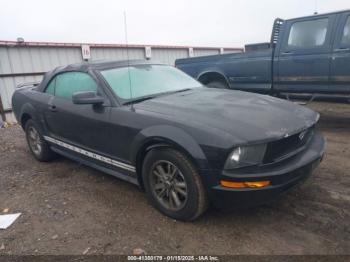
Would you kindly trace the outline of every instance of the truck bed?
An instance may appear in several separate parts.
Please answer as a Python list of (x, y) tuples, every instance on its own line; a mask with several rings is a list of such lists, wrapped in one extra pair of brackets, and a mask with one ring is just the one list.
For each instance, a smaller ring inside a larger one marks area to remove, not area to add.
[[(213, 78), (208, 78), (208, 71), (212, 75), (214, 73), (221, 77), (227, 84), (230, 88), (248, 91), (255, 91), (263, 93), (267, 93), (271, 91), (272, 49), (266, 49), (262, 50), (242, 53), (237, 53), (220, 55), (197, 57), (176, 60), (175, 66), (205, 84)], [(202, 77), (207, 77), (206, 80)]]

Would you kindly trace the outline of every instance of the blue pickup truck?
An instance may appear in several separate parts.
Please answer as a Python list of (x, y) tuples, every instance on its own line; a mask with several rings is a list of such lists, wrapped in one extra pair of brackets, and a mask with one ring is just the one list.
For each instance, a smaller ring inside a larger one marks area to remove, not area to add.
[(244, 53), (228, 54), (180, 59), (175, 62), (176, 67), (187, 73), (209, 87), (237, 89), (247, 91), (272, 94), (285, 93), (315, 93), (338, 94), (350, 94), (350, 10), (285, 20), (275, 19), (270, 42), (265, 49), (250, 51), (246, 50)]

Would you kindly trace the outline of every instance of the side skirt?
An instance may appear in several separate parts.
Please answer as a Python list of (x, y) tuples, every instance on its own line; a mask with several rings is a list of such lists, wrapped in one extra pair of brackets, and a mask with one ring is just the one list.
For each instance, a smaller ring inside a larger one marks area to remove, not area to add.
[(131, 177), (129, 176), (116, 171), (102, 166), (96, 164), (81, 158), (73, 155), (66, 151), (65, 151), (53, 146), (49, 147), (55, 152), (63, 156), (80, 163), (98, 170), (102, 172), (113, 176), (123, 180), (127, 181), (136, 185), (139, 186), (139, 184), (137, 178)]

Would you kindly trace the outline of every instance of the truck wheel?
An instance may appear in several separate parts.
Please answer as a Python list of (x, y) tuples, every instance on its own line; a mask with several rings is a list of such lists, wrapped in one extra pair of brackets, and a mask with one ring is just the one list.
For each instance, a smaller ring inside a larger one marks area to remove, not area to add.
[(45, 162), (50, 160), (54, 158), (56, 155), (50, 148), (48, 144), (39, 132), (39, 129), (37, 125), (32, 119), (28, 120), (25, 126), (26, 139), (30, 150), (33, 155), (38, 161)]
[(219, 81), (215, 81), (211, 82), (205, 85), (211, 88), (212, 88), (228, 89), (229, 88), (227, 84), (223, 82)]
[(143, 179), (146, 192), (152, 205), (162, 213), (172, 218), (185, 221), (190, 221), (195, 219), (205, 212), (208, 206), (208, 200), (207, 195), (200, 177), (195, 167), (190, 160), (181, 153), (173, 149), (168, 148), (162, 149), (155, 149), (149, 152), (146, 156), (143, 165)]

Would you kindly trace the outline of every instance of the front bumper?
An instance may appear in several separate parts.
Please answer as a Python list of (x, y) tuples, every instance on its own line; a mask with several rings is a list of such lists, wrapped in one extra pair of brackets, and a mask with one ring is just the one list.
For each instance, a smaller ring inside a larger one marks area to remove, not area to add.
[(211, 188), (209, 193), (211, 201), (215, 207), (229, 209), (241, 207), (248, 207), (255, 206), (274, 200), (280, 195), (301, 182), (305, 181), (311, 174), (321, 161), (323, 157), (325, 149), (325, 140), (320, 134), (316, 133), (312, 139), (307, 149), (291, 159), (286, 160), (278, 164), (264, 166), (253, 170), (235, 171), (223, 171), (220, 176), (222, 180), (238, 182), (245, 181), (260, 181), (267, 180), (271, 181), (271, 185), (260, 188), (229, 188), (218, 185)]

